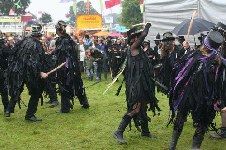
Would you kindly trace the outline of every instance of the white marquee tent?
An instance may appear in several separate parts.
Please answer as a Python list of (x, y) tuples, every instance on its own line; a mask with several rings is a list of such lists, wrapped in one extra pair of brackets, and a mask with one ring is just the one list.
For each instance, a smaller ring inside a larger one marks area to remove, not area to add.
[(146, 0), (145, 3), (144, 22), (151, 22), (152, 26), (149, 32), (149, 36), (148, 37), (152, 42), (159, 31), (161, 38), (163, 33), (168, 31), (172, 31), (174, 27), (180, 23), (185, 19), (190, 19), (192, 16), (193, 11), (196, 10), (197, 12), (197, 17), (201, 18), (214, 23), (221, 22), (225, 23), (226, 25), (226, 0)]

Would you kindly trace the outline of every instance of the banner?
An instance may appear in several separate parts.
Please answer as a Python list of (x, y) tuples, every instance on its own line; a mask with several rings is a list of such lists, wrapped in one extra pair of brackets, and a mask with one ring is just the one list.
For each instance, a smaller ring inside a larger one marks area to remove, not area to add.
[(78, 29), (83, 28), (102, 28), (102, 16), (100, 15), (78, 15), (76, 21), (77, 19), (76, 23), (77, 21), (77, 28), (80, 28)]
[(21, 16), (0, 16), (0, 22), (21, 22)]

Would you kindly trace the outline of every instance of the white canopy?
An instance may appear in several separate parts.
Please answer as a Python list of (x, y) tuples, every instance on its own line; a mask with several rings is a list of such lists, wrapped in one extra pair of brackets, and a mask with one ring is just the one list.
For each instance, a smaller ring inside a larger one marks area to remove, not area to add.
[(151, 22), (152, 26), (149, 32), (149, 34), (148, 38), (152, 41), (154, 40), (157, 33), (160, 33), (162, 39), (162, 34), (165, 32), (174, 30), (172, 29), (185, 19), (190, 19), (192, 16), (193, 11), (196, 10), (198, 14), (197, 18), (198, 17), (214, 23), (221, 22), (225, 24), (226, 24), (226, 1), (224, 0), (146, 0), (145, 3), (144, 22)]

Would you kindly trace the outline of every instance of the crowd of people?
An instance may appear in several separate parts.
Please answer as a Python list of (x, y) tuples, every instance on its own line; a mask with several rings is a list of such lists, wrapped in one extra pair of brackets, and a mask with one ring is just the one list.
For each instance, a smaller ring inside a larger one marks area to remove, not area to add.
[(22, 39), (9, 37), (7, 40), (0, 31), (0, 90), (4, 107), (4, 113), (5, 117), (10, 117), (14, 110), (16, 103), (20, 106), (20, 96), (23, 91), (25, 83), (29, 92), (30, 98), (26, 114), (24, 119), (34, 122), (42, 120), (35, 116), (39, 100), (42, 96), (44, 91), (49, 97), (50, 108), (59, 105), (56, 89), (58, 83), (61, 100), (61, 109), (56, 113), (69, 113), (73, 106), (73, 101), (76, 96), (82, 107), (86, 109), (90, 107), (81, 75), (83, 71), (86, 75), (88, 80), (93, 80), (100, 81), (103, 73), (104, 80), (107, 80), (110, 71), (112, 80), (117, 77), (119, 71), (124, 69), (124, 78), (126, 89), (127, 110), (120, 123), (118, 128), (113, 134), (114, 138), (124, 145), (126, 142), (123, 137), (125, 129), (133, 119), (135, 125), (143, 137), (155, 138), (156, 136), (150, 133), (148, 125), (150, 118), (147, 114), (148, 109), (154, 112), (161, 111), (158, 105), (158, 100), (155, 95), (155, 87), (157, 87), (157, 91), (166, 94), (169, 99), (169, 105), (172, 113), (169, 122), (174, 124), (171, 142), (169, 146), (169, 150), (175, 150), (185, 122), (190, 112), (196, 129), (193, 137), (192, 148), (200, 148), (206, 132), (211, 125), (217, 112), (221, 112), (222, 122), (222, 126), (215, 134), (211, 134), (210, 137), (219, 139), (226, 138), (226, 97), (225, 93), (226, 85), (225, 75), (226, 67), (226, 42), (226, 25), (219, 22), (211, 30), (208, 34), (199, 38), (201, 44), (193, 47), (189, 46), (189, 41), (182, 36), (175, 38), (171, 32), (165, 32), (162, 37), (158, 33), (154, 39), (155, 45), (152, 49), (150, 40), (145, 40), (151, 26), (151, 22), (145, 25), (138, 25), (127, 31), (127, 37), (111, 38), (113, 37), (101, 37), (95, 38), (88, 34), (78, 37), (66, 34), (66, 28), (67, 24), (63, 21), (59, 21), (56, 25), (56, 32), (57, 36), (46, 37), (42, 35), (42, 26), (38, 24), (33, 25), (31, 35)]

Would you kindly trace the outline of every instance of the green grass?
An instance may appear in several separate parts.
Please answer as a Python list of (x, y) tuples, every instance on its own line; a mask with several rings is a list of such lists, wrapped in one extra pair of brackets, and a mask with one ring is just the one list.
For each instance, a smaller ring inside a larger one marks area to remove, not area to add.
[[(68, 114), (56, 114), (54, 111), (60, 109), (60, 105), (56, 108), (48, 108), (47, 104), (38, 107), (37, 116), (43, 119), (43, 122), (33, 123), (24, 121), (24, 116), (27, 108), (22, 105), (22, 109), (19, 109), (16, 105), (15, 113), (9, 118), (5, 118), (1, 112), (0, 117), (0, 149), (15, 150), (22, 150), (26, 149), (31, 150), (79, 150), (83, 149), (96, 150), (119, 150), (124, 149), (133, 150), (167, 150), (171, 138), (172, 126), (171, 124), (167, 129), (166, 125), (168, 118), (169, 110), (167, 98), (161, 94), (157, 94), (157, 97), (160, 101), (160, 106), (162, 110), (160, 116), (152, 117), (152, 112), (147, 112), (152, 119), (152, 121), (149, 125), (150, 131), (158, 137), (155, 139), (149, 139), (141, 137), (139, 132), (138, 132), (133, 125), (131, 131), (127, 128), (124, 133), (124, 137), (128, 144), (126, 145), (120, 145), (112, 136), (113, 131), (117, 129), (119, 123), (126, 110), (124, 87), (118, 97), (114, 95), (118, 87), (121, 82), (115, 83), (111, 89), (104, 95), (102, 94), (110, 80), (106, 81), (103, 81), (94, 86), (87, 88), (87, 95), (91, 106), (89, 110), (82, 109), (77, 100), (76, 99), (74, 109)], [(189, 117), (186, 123), (182, 134), (179, 140), (177, 148), (179, 150), (187, 150), (191, 148), (192, 137), (194, 132), (191, 117)], [(223, 150), (222, 146), (225, 146), (225, 140), (220, 141), (218, 140), (212, 140), (208, 139), (209, 131), (206, 135), (202, 145), (202, 150)], [(27, 104), (29, 97), (26, 90), (22, 94), (22, 100)], [(86, 86), (91, 85), (95, 81), (88, 81), (84, 80)], [(218, 126), (220, 126), (220, 116), (217, 116), (215, 121), (218, 122)], [(3, 112), (3, 107), (2, 104), (0, 107), (2, 113)]]

